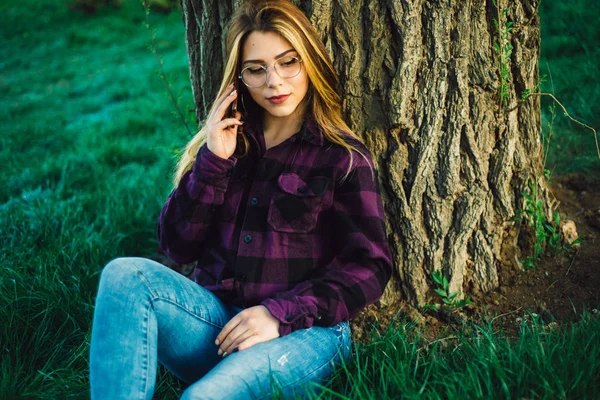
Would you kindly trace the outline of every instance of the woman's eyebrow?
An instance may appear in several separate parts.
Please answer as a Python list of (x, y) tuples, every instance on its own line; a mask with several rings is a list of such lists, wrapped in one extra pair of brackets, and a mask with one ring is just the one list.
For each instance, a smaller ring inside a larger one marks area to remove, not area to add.
[[(243, 62), (243, 65), (249, 63), (263, 63), (266, 61), (259, 59), (257, 60), (247, 60)], [(280, 54), (274, 57), (277, 59), (281, 57), (290, 52), (296, 51), (293, 49), (289, 49)]]

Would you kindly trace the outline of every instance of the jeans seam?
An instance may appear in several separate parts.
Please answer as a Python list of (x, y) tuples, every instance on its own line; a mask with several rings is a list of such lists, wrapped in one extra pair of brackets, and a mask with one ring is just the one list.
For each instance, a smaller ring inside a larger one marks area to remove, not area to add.
[(224, 327), (222, 325), (213, 323), (214, 322), (209, 321), (205, 318), (200, 316), (184, 307), (176, 302), (170, 299), (162, 297), (155, 292), (150, 283), (145, 277), (142, 272), (138, 270), (137, 273), (143, 281), (152, 295), (154, 297), (150, 299), (150, 304), (157, 300), (161, 300), (172, 304), (184, 311), (188, 313), (198, 319), (212, 326), (221, 329)]
[(154, 290), (149, 282), (140, 270), (137, 271), (137, 273), (143, 281), (146, 286), (154, 298), (157, 298), (158, 296), (156, 292)]
[(157, 296), (149, 301), (152, 303), (158, 300), (166, 302), (171, 304), (177, 307), (186, 312), (190, 315), (207, 324), (217, 328), (222, 329), (224, 325), (217, 324), (202, 317), (191, 311), (174, 301), (170, 299), (159, 297), (161, 296)]
[(145, 350), (144, 354), (145, 358), (144, 363), (144, 368), (142, 368), (143, 373), (142, 374), (142, 390), (140, 393), (140, 399), (144, 399), (147, 398), (148, 381), (148, 377), (149, 359), (150, 358), (148, 342), (149, 342), (148, 335), (149, 337), (149, 310), (151, 306), (151, 300), (146, 308), (145, 323), (145, 328), (144, 326), (146, 332), (144, 344)]

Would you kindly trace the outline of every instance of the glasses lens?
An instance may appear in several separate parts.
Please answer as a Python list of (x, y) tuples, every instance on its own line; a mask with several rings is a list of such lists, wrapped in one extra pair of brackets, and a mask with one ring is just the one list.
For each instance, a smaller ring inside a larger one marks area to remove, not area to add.
[(280, 59), (275, 63), (275, 68), (277, 73), (283, 78), (291, 78), (297, 76), (299, 73), (301, 68), (301, 64), (298, 58), (292, 56), (288, 56)]
[[(276, 61), (274, 65), (275, 70), (278, 75), (283, 78), (291, 78), (297, 76), (301, 70), (301, 62), (298, 57), (291, 56), (287, 56)], [(243, 70), (242, 75), (242, 79), (245, 84), (250, 87), (260, 87), (266, 82), (267, 74), (267, 67), (262, 65), (250, 65)]]
[(245, 84), (251, 87), (258, 87), (263, 85), (266, 79), (266, 71), (264, 67), (259, 65), (253, 65), (246, 68), (242, 73), (242, 79)]

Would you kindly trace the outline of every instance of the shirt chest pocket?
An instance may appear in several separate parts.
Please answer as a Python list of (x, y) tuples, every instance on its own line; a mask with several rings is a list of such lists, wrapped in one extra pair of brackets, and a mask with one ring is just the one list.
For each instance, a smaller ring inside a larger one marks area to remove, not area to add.
[(284, 173), (278, 177), (278, 187), (270, 203), (267, 220), (272, 229), (279, 232), (296, 233), (307, 233), (313, 230), (316, 226), (318, 215), (321, 210), (326, 193), (329, 186), (329, 179), (325, 177), (315, 177), (304, 180), (297, 174), (289, 173)]

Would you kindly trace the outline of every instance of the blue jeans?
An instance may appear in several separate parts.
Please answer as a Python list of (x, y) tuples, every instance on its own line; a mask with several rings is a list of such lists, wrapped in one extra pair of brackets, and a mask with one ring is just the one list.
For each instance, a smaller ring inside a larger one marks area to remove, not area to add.
[(224, 303), (208, 290), (157, 262), (141, 258), (120, 258), (110, 262), (104, 269), (101, 276), (93, 322), (90, 355), (91, 398), (100, 400), (139, 399), (151, 399), (153, 395), (158, 361), (180, 379), (190, 384), (183, 394), (182, 399), (239, 399), (270, 398), (275, 393), (283, 394), (283, 398), (303, 397), (311, 392), (316, 393), (332, 374), (337, 364), (350, 358), (350, 330), (347, 321), (332, 327), (315, 327), (295, 331), (288, 335), (258, 344), (248, 349), (236, 352), (223, 358), (217, 355), (218, 348), (214, 342), (222, 328), (240, 309)]

